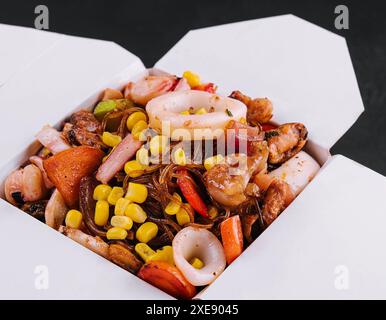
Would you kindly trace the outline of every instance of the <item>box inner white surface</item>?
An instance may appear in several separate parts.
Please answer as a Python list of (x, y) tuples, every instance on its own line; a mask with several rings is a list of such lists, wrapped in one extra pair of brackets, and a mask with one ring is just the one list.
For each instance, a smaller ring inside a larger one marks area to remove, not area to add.
[[(377, 187), (378, 192), (385, 190), (385, 178), (341, 156), (329, 160), (315, 179), (284, 213), (208, 288), (197, 296), (202, 299), (273, 298), (323, 297), (328, 298), (366, 297), (370, 294), (376, 297), (384, 296), (379, 284), (386, 285), (385, 276), (380, 272), (386, 268), (386, 259), (379, 252), (386, 237), (377, 227), (370, 228), (370, 221), (375, 221), (378, 226), (386, 222), (384, 206), (377, 193), (368, 188), (356, 190), (360, 182)], [(179, 75), (188, 68), (197, 72), (206, 80), (216, 83), (225, 95), (238, 88), (252, 96), (267, 96), (274, 101), (274, 120), (280, 123), (293, 121), (304, 122), (309, 129), (311, 141), (308, 148), (323, 164), (329, 157), (329, 149), (354, 122), (363, 110), (363, 106), (346, 44), (344, 39), (294, 16), (287, 15), (191, 31), (157, 63), (156, 67)], [(59, 41), (22, 70), (8, 76), (7, 80), (0, 88), (0, 104), (16, 106), (6, 113), (0, 141), (7, 151), (1, 160), (1, 181), (37, 147), (25, 148), (33, 142), (33, 135), (46, 123), (57, 124), (79, 107), (91, 107), (104, 87), (120, 87), (128, 81), (142, 76), (147, 72), (140, 60), (129, 52), (110, 42), (63, 36)], [(25, 249), (29, 253), (15, 255), (13, 248), (6, 247), (6, 255), (13, 258), (1, 267), (8, 274), (21, 274), (17, 279), (7, 278), (0, 296), (4, 297), (53, 298), (164, 298), (168, 296), (132, 275), (59, 234), (0, 199), (1, 210), (0, 221), (5, 226), (20, 226), (26, 239), (15, 239), (13, 246)], [(35, 264), (51, 265), (54, 286), (48, 291), (35, 290), (33, 268)], [(334, 268), (340, 264), (352, 269), (352, 290), (337, 290), (334, 285)], [(13, 132), (15, 117), (22, 128), (10, 142), (7, 132)], [(364, 230), (360, 218), (366, 205), (369, 209)], [(0, 235), (1, 243), (6, 243), (11, 234), (5, 232)], [(355, 248), (372, 247), (361, 256)], [(76, 281), (68, 283), (76, 271)], [(111, 278), (101, 276), (106, 271)]]

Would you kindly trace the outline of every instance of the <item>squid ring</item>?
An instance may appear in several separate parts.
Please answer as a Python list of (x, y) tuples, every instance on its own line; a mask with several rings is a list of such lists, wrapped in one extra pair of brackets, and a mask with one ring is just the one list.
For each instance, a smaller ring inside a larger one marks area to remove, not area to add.
[[(212, 139), (220, 137), (224, 132), (226, 126), (230, 120), (234, 120), (238, 121), (242, 118), (246, 118), (247, 107), (240, 101), (227, 97), (221, 97), (217, 95), (202, 91), (193, 90), (173, 92), (154, 98), (147, 104), (146, 109), (149, 116), (149, 126), (157, 131), (161, 131), (163, 135), (170, 136), (172, 140), (191, 140)], [(197, 110), (203, 108), (208, 112), (204, 114), (190, 114), (186, 115), (180, 113), (190, 109)]]
[[(224, 250), (221, 243), (214, 234), (207, 230), (202, 228), (186, 227), (177, 233), (172, 242), (174, 260), (177, 267), (188, 281), (193, 285), (198, 286), (206, 285), (212, 283), (223, 271), (225, 269), (226, 263)], [(204, 265), (203, 269), (196, 269), (189, 262), (189, 260), (195, 257), (203, 261)]]

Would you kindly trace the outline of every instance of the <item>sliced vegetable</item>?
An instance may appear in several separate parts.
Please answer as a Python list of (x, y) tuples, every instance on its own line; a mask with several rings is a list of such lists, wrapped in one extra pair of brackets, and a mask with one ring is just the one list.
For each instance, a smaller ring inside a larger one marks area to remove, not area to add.
[(190, 299), (194, 297), (196, 293), (196, 288), (187, 281), (179, 270), (174, 266), (166, 262), (162, 261), (152, 261), (147, 263), (139, 270), (138, 275), (140, 278), (164, 291), (176, 298), (186, 299)]
[(196, 189), (192, 181), (192, 177), (186, 169), (180, 169), (176, 172), (181, 176), (177, 179), (177, 183), (183, 195), (188, 202), (198, 213), (204, 217), (208, 217), (207, 208), (204, 202), (201, 198)]
[(104, 155), (102, 151), (96, 148), (85, 146), (81, 146), (73, 148), (61, 152), (43, 161), (44, 168), (50, 180), (59, 191), (67, 205), (71, 208), (75, 207), (78, 203), (79, 199), (79, 189), (80, 181), (83, 177), (91, 175), (96, 170), (100, 164)]
[(98, 103), (94, 110), (94, 114), (97, 119), (100, 120), (109, 112), (113, 111), (117, 106), (117, 104), (115, 100), (105, 100)]
[(192, 88), (194, 90), (205, 91), (209, 93), (215, 93), (217, 89), (217, 86), (213, 83), (208, 83), (204, 84), (201, 84)]
[(100, 181), (106, 185), (114, 176), (118, 172), (123, 169), (125, 163), (133, 157), (142, 144), (140, 141), (134, 139), (132, 135), (128, 134), (115, 148), (108, 158), (106, 160), (99, 168), (96, 177)]
[(240, 218), (238, 214), (227, 219), (221, 223), (221, 237), (223, 245), (227, 263), (228, 264), (232, 263), (243, 251), (243, 236)]

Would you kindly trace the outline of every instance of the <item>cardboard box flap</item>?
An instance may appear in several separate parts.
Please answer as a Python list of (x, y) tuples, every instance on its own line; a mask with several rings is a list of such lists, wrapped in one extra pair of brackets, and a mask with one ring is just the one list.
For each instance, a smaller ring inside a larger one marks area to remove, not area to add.
[(303, 122), (309, 129), (311, 139), (328, 149), (347, 131), (364, 109), (345, 39), (293, 15), (280, 16), (235, 23), (190, 31), (163, 57), (157, 62), (156, 67), (178, 75), (188, 69), (198, 73), (204, 81), (210, 81), (217, 84), (222, 93), (227, 94), (234, 90), (238, 89), (253, 97), (270, 97), (274, 104), (274, 120), (281, 122)]
[(0, 299), (172, 299), (169, 295), (155, 288), (133, 275), (62, 235), (0, 199), (0, 220), (3, 230), (17, 230), (18, 237), (11, 240), (9, 232), (0, 232), (3, 258), (1, 266), (2, 275), (0, 295)]
[(30, 28), (29, 28), (0, 24), (0, 39), (1, 43), (0, 50), (0, 87), (15, 73), (23, 69), (24, 68), (63, 37), (63, 35), (50, 32), (43, 32)]
[(311, 183), (275, 222), (200, 296), (204, 299), (386, 299), (386, 252), (382, 248), (382, 244), (386, 243), (386, 203), (384, 199), (386, 192), (386, 178), (342, 156), (336, 156), (331, 160)]
[[(112, 83), (116, 86), (123, 85), (128, 79), (146, 71), (140, 59), (123, 48), (112, 42), (81, 38), (69, 36), (64, 37), (39, 56), (21, 72), (13, 75), (0, 89), (0, 104), (2, 108), (2, 125), (0, 129), (0, 143), (8, 154), (14, 155), (27, 147), (35, 135), (44, 124), (54, 125), (68, 115), (94, 93), (99, 92)], [(0, 161), (0, 166), (9, 161), (9, 157), (3, 157)]]

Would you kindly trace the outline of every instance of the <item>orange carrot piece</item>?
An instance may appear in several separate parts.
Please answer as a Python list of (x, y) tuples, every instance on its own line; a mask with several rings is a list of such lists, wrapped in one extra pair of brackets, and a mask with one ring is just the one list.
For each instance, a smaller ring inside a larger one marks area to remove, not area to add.
[(238, 214), (227, 219), (221, 223), (221, 236), (226, 258), (227, 263), (228, 265), (234, 261), (243, 251), (243, 236), (240, 218)]

